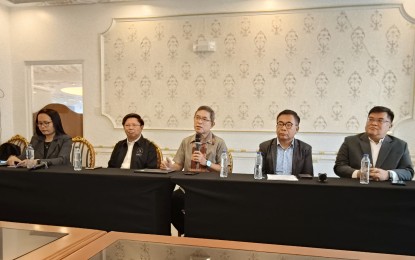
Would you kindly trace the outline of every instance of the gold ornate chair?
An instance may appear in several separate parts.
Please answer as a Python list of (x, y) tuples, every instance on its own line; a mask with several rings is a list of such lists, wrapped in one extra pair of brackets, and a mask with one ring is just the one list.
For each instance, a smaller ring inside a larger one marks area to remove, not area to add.
[(82, 165), (83, 167), (94, 168), (95, 166), (95, 156), (96, 154), (94, 149), (91, 143), (84, 138), (79, 136), (77, 136), (72, 138), (72, 146), (70, 158), (71, 163), (73, 163), (74, 151), (77, 147), (80, 149), (82, 157)]
[(157, 144), (152, 141), (150, 141), (155, 147), (156, 148), (157, 158), (157, 168), (160, 168), (160, 165), (163, 159), (163, 154), (161, 149)]
[(23, 152), (28, 145), (29, 143), (26, 138), (18, 134), (8, 140), (7, 142), (10, 143), (14, 144), (20, 147), (21, 149), (21, 153), (23, 153)]

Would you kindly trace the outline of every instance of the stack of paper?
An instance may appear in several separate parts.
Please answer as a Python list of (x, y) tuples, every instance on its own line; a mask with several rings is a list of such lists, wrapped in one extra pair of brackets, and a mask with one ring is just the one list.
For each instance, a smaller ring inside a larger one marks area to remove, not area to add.
[(294, 175), (282, 175), (272, 174), (268, 174), (267, 177), (268, 180), (274, 180), (291, 181), (298, 181), (298, 178)]

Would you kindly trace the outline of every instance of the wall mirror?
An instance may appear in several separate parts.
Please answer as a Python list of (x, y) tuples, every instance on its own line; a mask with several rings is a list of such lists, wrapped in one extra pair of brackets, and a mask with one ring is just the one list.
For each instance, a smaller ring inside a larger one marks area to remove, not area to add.
[[(56, 109), (60, 114), (66, 132), (72, 136), (77, 135), (82, 136), (83, 93), (83, 65), (81, 61), (62, 61), (60, 62), (36, 62), (28, 64), (29, 74), (29, 86), (31, 102), (31, 113), (35, 115), (38, 111), (46, 106)], [(78, 114), (78, 122), (64, 122), (68, 120), (66, 114), (68, 112), (72, 114)], [(70, 125), (76, 125), (77, 130), (70, 129)], [(28, 130), (33, 134), (33, 122), (34, 118), (32, 118), (32, 128)], [(63, 110), (59, 108), (66, 106), (69, 110)], [(58, 109), (57, 109), (49, 104), (57, 104)]]

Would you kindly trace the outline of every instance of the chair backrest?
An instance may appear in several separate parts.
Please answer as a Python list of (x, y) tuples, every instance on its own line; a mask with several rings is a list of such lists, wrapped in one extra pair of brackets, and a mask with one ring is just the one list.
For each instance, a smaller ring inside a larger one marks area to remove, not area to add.
[(78, 147), (81, 153), (82, 159), (82, 165), (83, 167), (94, 168), (95, 166), (95, 156), (96, 154), (94, 149), (91, 143), (86, 140), (85, 138), (78, 136), (72, 138), (72, 146), (70, 158), (71, 163), (73, 164), (74, 150)]
[(161, 161), (163, 160), (163, 154), (161, 149), (157, 144), (152, 141), (150, 141), (155, 147), (156, 148), (157, 158), (157, 168), (160, 168)]
[(21, 151), (22, 154), (24, 150), (28, 145), (30, 143), (22, 136), (18, 134), (8, 140), (7, 142), (10, 143), (14, 144), (20, 147)]
[(230, 151), (226, 152), (228, 153), (229, 166), (228, 173), (232, 173), (233, 169), (233, 159), (232, 155)]

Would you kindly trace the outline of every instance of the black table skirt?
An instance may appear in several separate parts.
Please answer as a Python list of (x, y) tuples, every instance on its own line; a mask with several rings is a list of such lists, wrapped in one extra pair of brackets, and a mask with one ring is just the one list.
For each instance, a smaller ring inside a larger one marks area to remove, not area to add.
[(368, 185), (360, 185), (357, 180), (332, 178), (326, 183), (319, 183), (316, 179), (295, 182), (279, 181), (254, 180), (252, 175), (240, 174), (233, 174), (224, 180), (214, 173), (205, 173), (191, 176), (176, 173), (171, 180), (185, 189), (185, 230), (186, 236), (266, 243), (325, 248), (411, 255), (415, 255), (415, 246), (412, 238), (415, 233), (415, 184), (409, 181), (405, 187), (391, 185), (389, 182), (372, 182)]
[(176, 173), (166, 175), (135, 173), (131, 170), (111, 169), (84, 170), (78, 173), (67, 167), (52, 167), (46, 170), (31, 171), (0, 167), (0, 220), (7, 221), (89, 228), (110, 231), (162, 234), (166, 235), (170, 234), (170, 222), (171, 196), (175, 183), (184, 188), (186, 201), (185, 236), (278, 244), (373, 252), (411, 255), (415, 255), (415, 248), (411, 239), (415, 229), (415, 182), (407, 182), (406, 186), (394, 186), (387, 182), (372, 182), (368, 185), (360, 185), (357, 180), (332, 178), (326, 183), (318, 183), (316, 179), (294, 182), (255, 180), (251, 174), (233, 174), (224, 179), (215, 173), (203, 173), (196, 175), (187, 175)]
[(25, 169), (17, 169), (5, 167), (0, 167), (0, 220), (8, 221), (66, 226), (114, 231), (148, 233), (170, 235), (170, 220), (171, 194), (174, 187), (170, 180), (170, 176), (133, 173), (133, 170), (107, 169), (85, 170), (76, 173), (72, 168), (64, 167), (51, 167), (45, 170), (29, 171)]

